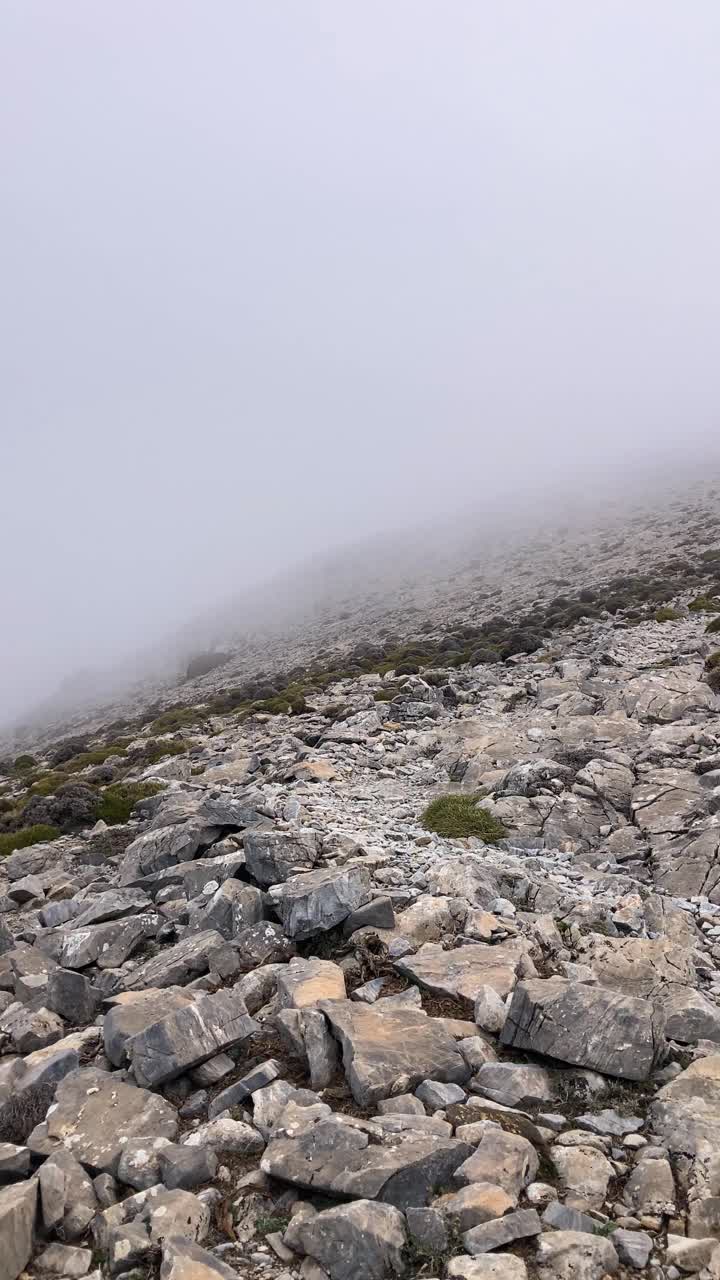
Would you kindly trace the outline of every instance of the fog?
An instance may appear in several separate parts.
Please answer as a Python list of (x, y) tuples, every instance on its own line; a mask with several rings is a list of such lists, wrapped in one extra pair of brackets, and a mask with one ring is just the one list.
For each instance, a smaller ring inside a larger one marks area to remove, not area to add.
[(303, 560), (363, 538), (499, 503), (510, 513), (532, 497), (561, 505), (558, 493), (597, 496), (599, 474), (649, 485), (657, 462), (701, 463), (719, 452), (716, 349), (720, 320), (720, 170), (720, 9), (714, 0), (584, 0), (457, 0), (251, 1), (247, 0), (4, 0), (0, 10), (0, 393), (2, 397), (0, 723), (34, 705), (67, 674), (143, 650), (204, 610)]

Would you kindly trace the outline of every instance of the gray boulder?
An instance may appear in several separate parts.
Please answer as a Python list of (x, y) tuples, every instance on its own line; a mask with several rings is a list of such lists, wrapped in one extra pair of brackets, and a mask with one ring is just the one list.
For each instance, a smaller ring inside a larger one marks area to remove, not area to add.
[(337, 1207), (307, 1218), (296, 1228), (295, 1237), (305, 1253), (319, 1263), (331, 1280), (357, 1280), (358, 1262), (362, 1258), (362, 1275), (368, 1280), (384, 1280), (393, 1275), (402, 1275), (405, 1269), (402, 1254), (406, 1241), (404, 1217), (396, 1208), (366, 1200), (359, 1200), (354, 1203)]
[(553, 1057), (566, 1062), (630, 1080), (646, 1080), (655, 1065), (658, 1039), (658, 1029), (652, 1004), (644, 999), (621, 995), (608, 989), (556, 978), (520, 982), (514, 992), (501, 1038), (503, 1044)]
[(303, 940), (332, 929), (370, 899), (370, 880), (367, 870), (356, 865), (343, 868), (335, 868), (296, 875), (289, 881), (272, 889), (271, 894), (275, 908), (281, 920), (286, 935), (293, 940)]
[(243, 841), (247, 871), (263, 887), (280, 884), (297, 873), (312, 870), (319, 857), (319, 842), (317, 832), (309, 829), (299, 829), (295, 831), (248, 831)]
[(57, 1089), (55, 1105), (47, 1119), (48, 1139), (62, 1142), (91, 1173), (115, 1172), (123, 1146), (129, 1138), (150, 1134), (175, 1139), (178, 1125), (175, 1109), (163, 1098), (118, 1080), (115, 1076), (94, 1068), (88, 1068), (76, 1072), (62, 1081)]
[(24, 1270), (31, 1256), (36, 1213), (38, 1186), (36, 1178), (0, 1190), (0, 1243), (1, 1247), (0, 1268), (0, 1277), (4, 1280), (14, 1280)]
[(367, 1106), (393, 1094), (410, 1092), (426, 1079), (444, 1082), (463, 1083), (469, 1076), (469, 1069), (455, 1042), (440, 1021), (412, 1008), (396, 1007), (381, 1010), (358, 1002), (337, 1000), (322, 1002), (320, 1007), (342, 1047), (344, 1069), (355, 1100), (360, 1106)]
[(130, 1040), (126, 1047), (135, 1078), (141, 1086), (154, 1088), (238, 1044), (261, 1029), (258, 1024), (250, 1017), (241, 998), (228, 990), (222, 990), (213, 995), (202, 996), (193, 1003), (179, 1008), (147, 1026)]

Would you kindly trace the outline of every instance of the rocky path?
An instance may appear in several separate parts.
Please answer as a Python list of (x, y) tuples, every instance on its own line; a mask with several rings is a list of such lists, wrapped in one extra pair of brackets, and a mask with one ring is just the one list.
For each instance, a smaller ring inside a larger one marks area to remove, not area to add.
[[(367, 675), (335, 683), (296, 716), (210, 717), (193, 736), (192, 750), (136, 770), (137, 780), (163, 783), (123, 825), (95, 827), (11, 853), (0, 868), (0, 1276), (162, 1277), (166, 1280), (349, 1280), (400, 1275), (471, 1280), (600, 1280), (604, 1275), (720, 1278), (720, 746), (717, 699), (705, 678), (708, 616), (680, 602), (676, 620), (628, 626), (619, 615), (579, 624), (557, 645), (511, 661), (400, 677)], [(508, 833), (497, 843), (437, 836), (420, 822), (429, 800), (452, 791), (474, 795)]]

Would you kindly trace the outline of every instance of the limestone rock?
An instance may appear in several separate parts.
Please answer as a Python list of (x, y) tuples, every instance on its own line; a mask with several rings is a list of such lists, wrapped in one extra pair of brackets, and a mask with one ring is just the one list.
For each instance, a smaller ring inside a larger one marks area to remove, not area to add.
[(286, 935), (293, 940), (303, 940), (335, 927), (370, 899), (370, 882), (368, 872), (358, 865), (344, 868), (320, 870), (294, 876), (291, 880), (273, 888), (271, 892), (275, 908), (279, 915)]
[(87, 1068), (67, 1077), (58, 1086), (55, 1106), (47, 1120), (48, 1137), (61, 1141), (91, 1173), (115, 1172), (123, 1145), (129, 1138), (151, 1134), (174, 1139), (178, 1124), (175, 1109), (161, 1097), (117, 1080), (113, 1076), (94, 1068)]
[(126, 1046), (135, 1078), (142, 1087), (155, 1087), (206, 1061), (213, 1056), (239, 1044), (259, 1030), (259, 1025), (248, 1014), (243, 1000), (230, 991), (221, 990), (214, 995), (201, 996), (194, 1003), (179, 1008), (147, 1026), (133, 1037)]
[(433, 993), (463, 998), (474, 1002), (483, 985), (492, 988), (501, 998), (512, 992), (520, 973), (534, 973), (534, 968), (528, 954), (528, 944), (523, 940), (512, 940), (494, 945), (477, 943), (446, 950), (439, 944), (426, 943), (413, 955), (395, 962), (397, 970)]
[(362, 1258), (362, 1274), (369, 1280), (384, 1280), (393, 1275), (402, 1275), (404, 1271), (402, 1253), (406, 1240), (403, 1215), (394, 1206), (359, 1200), (320, 1213), (302, 1222), (297, 1231), (297, 1237), (305, 1253), (316, 1260), (332, 1280), (356, 1280), (358, 1260)]
[(324, 1001), (321, 1007), (342, 1047), (344, 1069), (356, 1102), (363, 1107), (396, 1093), (408, 1092), (426, 1079), (460, 1083), (467, 1079), (469, 1070), (455, 1043), (435, 1019), (413, 1009), (398, 1007), (379, 1012), (376, 1007), (350, 1001)]
[(0, 1277), (4, 1280), (14, 1280), (23, 1271), (31, 1256), (36, 1213), (38, 1186), (36, 1178), (0, 1190)]
[(520, 983), (514, 993), (501, 1038), (503, 1044), (544, 1054), (567, 1062), (631, 1080), (645, 1080), (650, 1073), (655, 1061), (657, 1039), (653, 1007), (648, 1001), (618, 994), (605, 988), (591, 986), (558, 978), (549, 978)]
[(182, 989), (151, 989), (140, 992), (124, 993), (116, 998), (114, 1004), (105, 1015), (103, 1027), (104, 1048), (107, 1057), (114, 1066), (119, 1067), (125, 1062), (127, 1047), (134, 1037), (162, 1018), (192, 1003), (194, 998)]
[(537, 1246), (536, 1259), (539, 1280), (602, 1280), (603, 1276), (615, 1274), (619, 1267), (618, 1257), (610, 1239), (573, 1231), (557, 1231), (541, 1235)]

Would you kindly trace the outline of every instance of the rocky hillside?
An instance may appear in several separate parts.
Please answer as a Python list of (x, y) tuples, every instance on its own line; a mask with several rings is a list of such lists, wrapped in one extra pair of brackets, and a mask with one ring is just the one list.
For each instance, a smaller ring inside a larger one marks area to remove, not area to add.
[(319, 636), (320, 622), (253, 669), (250, 655), (138, 706), (78, 724), (66, 738), (40, 736), (23, 755), (3, 761), (0, 800), (0, 1229), (0, 1275), (190, 1280), (378, 1280), (395, 1276), (483, 1280), (720, 1277), (720, 556), (717, 513), (710, 500), (628, 525), (626, 539), (599, 532), (586, 549), (552, 540), (534, 560), (481, 568), (476, 597), (462, 584), (409, 616), (395, 600), (379, 618), (352, 616)]

